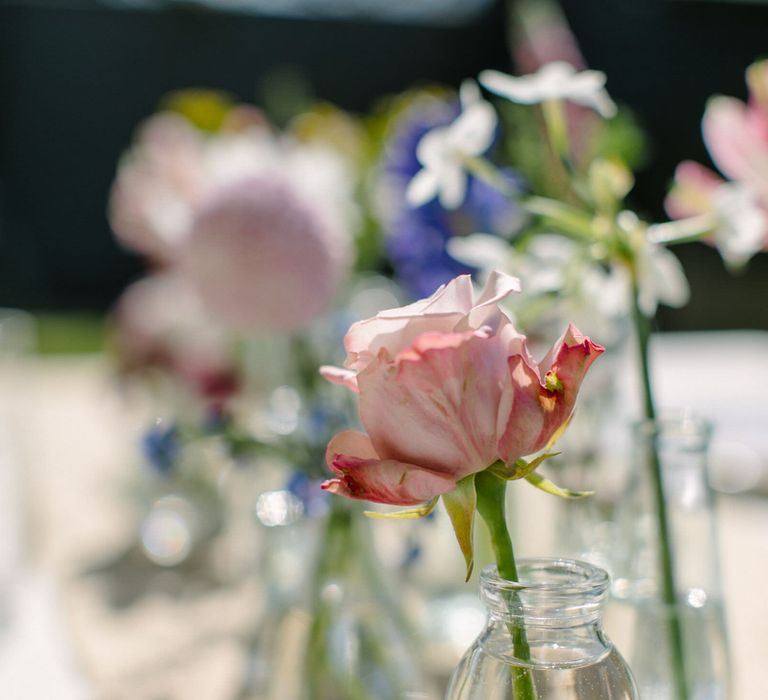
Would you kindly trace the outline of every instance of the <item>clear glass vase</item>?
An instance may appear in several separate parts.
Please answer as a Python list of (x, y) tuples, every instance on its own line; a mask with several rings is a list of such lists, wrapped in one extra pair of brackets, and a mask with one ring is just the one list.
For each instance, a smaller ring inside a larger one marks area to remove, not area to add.
[(418, 652), (419, 643), (377, 557), (369, 522), (357, 504), (331, 497), (328, 512), (322, 517), (302, 518), (273, 529), (267, 551), (267, 564), (262, 571), (268, 596), (253, 648), (252, 672), (239, 697), (262, 700), (434, 700), (437, 696), (425, 676)]
[[(660, 700), (724, 700), (730, 696), (730, 669), (719, 561), (714, 495), (708, 481), (707, 454), (711, 433), (709, 422), (697, 417), (684, 415), (638, 423), (634, 429), (635, 464), (622, 499), (617, 505), (619, 516), (619, 537), (612, 555), (613, 594), (620, 608), (616, 616), (624, 630), (631, 629), (625, 647), (642, 696)], [(671, 566), (670, 589), (675, 590), (672, 603), (666, 598), (661, 563), (662, 554), (659, 519), (649, 465), (654, 460), (658, 460), (662, 477)]]
[(486, 626), (453, 673), (445, 700), (633, 700), (639, 697), (629, 667), (603, 631), (601, 615), (609, 584), (608, 576), (605, 571), (589, 564), (570, 559), (532, 559), (519, 561), (518, 567), (520, 583), (499, 578), (495, 567), (487, 567), (481, 574), (480, 593), (488, 614)]

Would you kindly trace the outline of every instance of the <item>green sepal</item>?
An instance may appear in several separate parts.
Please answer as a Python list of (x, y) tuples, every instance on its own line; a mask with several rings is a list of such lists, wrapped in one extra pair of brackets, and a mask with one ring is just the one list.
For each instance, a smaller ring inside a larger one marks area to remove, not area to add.
[(523, 458), (519, 458), (512, 464), (506, 464), (500, 461), (490, 467), (489, 471), (499, 478), (509, 481), (525, 478), (542, 464), (546, 460), (561, 454), (558, 452), (547, 452), (540, 455), (529, 462)]
[(476, 508), (477, 498), (475, 483), (475, 475), (473, 474), (459, 481), (454, 491), (441, 495), (450, 519), (458, 542), (465, 559), (467, 570), (465, 581), (468, 581), (472, 573), (474, 564), (473, 539), (474, 529), (474, 517)]
[(364, 515), (370, 518), (377, 519), (419, 519), (427, 516), (433, 511), (437, 504), (439, 497), (434, 497), (428, 501), (415, 507), (399, 510), (394, 512), (364, 511)]
[(560, 426), (554, 432), (551, 436), (544, 448), (544, 452), (550, 452), (553, 447), (559, 440), (562, 436), (569, 425), (573, 417), (574, 413), (571, 413)]
[(528, 482), (537, 488), (548, 493), (562, 498), (573, 499), (581, 498), (593, 495), (594, 491), (575, 491), (559, 487), (549, 480), (542, 476), (536, 473), (531, 473), (524, 477)]

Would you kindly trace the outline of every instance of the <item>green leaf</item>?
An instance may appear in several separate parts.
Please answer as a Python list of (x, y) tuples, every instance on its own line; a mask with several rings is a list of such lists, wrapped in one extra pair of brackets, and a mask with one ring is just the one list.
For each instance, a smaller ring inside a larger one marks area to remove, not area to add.
[(442, 496), (458, 542), (465, 559), (467, 569), (466, 580), (470, 578), (474, 564), (473, 540), (474, 528), (474, 520), (477, 498), (475, 484), (475, 475), (473, 474), (457, 482), (456, 489)]
[(364, 513), (367, 517), (375, 519), (416, 519), (424, 517), (430, 514), (434, 509), (440, 497), (435, 497), (427, 502), (415, 507), (392, 512), (364, 511)]
[(575, 491), (559, 487), (546, 478), (534, 472), (524, 477), (527, 481), (537, 488), (548, 493), (562, 498), (573, 499), (581, 498), (593, 495), (593, 491)]

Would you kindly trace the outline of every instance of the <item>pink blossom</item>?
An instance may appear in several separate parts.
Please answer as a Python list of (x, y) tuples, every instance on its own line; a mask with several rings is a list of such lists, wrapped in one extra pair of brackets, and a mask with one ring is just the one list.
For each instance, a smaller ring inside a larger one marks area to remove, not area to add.
[(155, 262), (166, 263), (174, 258), (176, 247), (184, 238), (192, 220), (194, 209), (206, 190), (206, 174), (202, 155), (204, 140), (200, 132), (182, 117), (171, 113), (161, 113), (147, 120), (138, 131), (135, 147), (122, 158), (110, 197), (109, 211), (111, 224), (118, 239), (127, 247), (145, 255)]
[(675, 171), (673, 187), (665, 200), (665, 209), (672, 218), (679, 219), (701, 215), (711, 212), (713, 208), (713, 198), (718, 187), (723, 184), (724, 180), (711, 170), (693, 161), (684, 161), (678, 165)]
[(301, 143), (288, 137), (275, 135), (266, 124), (240, 109), (231, 111), (227, 129), (206, 135), (180, 116), (165, 112), (150, 118), (140, 130), (135, 144), (119, 166), (110, 204), (111, 222), (120, 241), (145, 255), (156, 265), (175, 268), (187, 276), (216, 318), (239, 329), (296, 330), (325, 310), (351, 262), (353, 229), (356, 212), (352, 195), (353, 183), (345, 159), (328, 145)]
[(759, 250), (768, 248), (768, 207), (747, 184), (737, 181), (726, 181), (707, 168), (692, 161), (685, 161), (676, 168), (674, 184), (665, 201), (667, 213), (674, 219), (696, 218), (706, 226), (710, 232), (705, 240), (717, 247), (726, 262), (734, 266), (743, 265)]
[(768, 61), (759, 61), (747, 68), (747, 81), (751, 97), (747, 105), (736, 98), (720, 96), (710, 99), (707, 105), (702, 124), (704, 139), (713, 161), (720, 171), (731, 179), (748, 185), (768, 206)]
[(244, 180), (218, 191), (197, 214), (180, 261), (180, 270), (192, 283), (210, 311), (228, 325), (241, 329), (262, 328), (293, 330), (306, 324), (326, 309), (336, 289), (346, 265), (346, 248), (335, 238), (336, 233), (316, 211), (306, 205), (288, 183), (279, 178), (262, 176)]
[(168, 372), (199, 395), (216, 405), (224, 402), (236, 391), (239, 381), (229, 336), (206, 312), (199, 298), (189, 284), (177, 275), (164, 272), (149, 276), (128, 287), (118, 301), (112, 315), (113, 339), (117, 356), (123, 371), (130, 374), (156, 369)]
[(494, 327), (505, 317), (498, 307), (498, 303), (511, 294), (520, 290), (519, 279), (492, 271), (480, 297), (475, 302), (470, 276), (463, 275), (442, 286), (429, 297), (405, 306), (381, 311), (373, 318), (354, 323), (345, 336), (344, 345), (347, 355), (344, 365), (346, 369), (326, 366), (321, 368), (322, 375), (331, 382), (347, 385), (349, 389), (357, 390), (357, 374), (375, 359), (381, 349), (385, 349), (392, 357), (411, 345), (421, 333), (428, 331), (435, 332), (448, 332), (478, 329), (484, 325)]
[(720, 171), (732, 180), (741, 182), (755, 191), (763, 201), (768, 202), (768, 115), (759, 103), (754, 102), (746, 104), (734, 98), (726, 97), (715, 97), (708, 102), (702, 124), (704, 139), (712, 159)]
[[(688, 229), (703, 228), (708, 235), (708, 241), (717, 246), (726, 262), (733, 266), (742, 266), (759, 250), (768, 250), (768, 61), (758, 61), (746, 70), (751, 99), (746, 103), (731, 97), (717, 96), (708, 101), (702, 123), (704, 140), (713, 162), (729, 180), (724, 180), (703, 166), (686, 160), (676, 169), (674, 185), (665, 203), (668, 212), (674, 219), (697, 218), (686, 226), (684, 221), (678, 228), (684, 239)], [(673, 235), (676, 229), (669, 226), (669, 230)]]
[(346, 372), (324, 370), (331, 381), (342, 381), (359, 392), (359, 415), (367, 434), (347, 430), (333, 437), (328, 447), (327, 464), (337, 476), (325, 482), (322, 488), (353, 498), (400, 505), (413, 505), (453, 490), (460, 479), (483, 470), (500, 460), (507, 464), (542, 449), (570, 415), (583, 377), (602, 349), (570, 326), (544, 359), (537, 363), (530, 357), (525, 336), (519, 333), (497, 304), (518, 287), (516, 280), (495, 272), (476, 301), (467, 276), (457, 278), (429, 298), (408, 306), (379, 313), (376, 318), (354, 324), (344, 341), (348, 352)]

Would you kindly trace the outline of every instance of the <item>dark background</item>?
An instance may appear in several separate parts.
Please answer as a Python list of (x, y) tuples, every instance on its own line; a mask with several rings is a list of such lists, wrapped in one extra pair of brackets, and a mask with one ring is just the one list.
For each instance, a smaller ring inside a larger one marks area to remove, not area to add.
[[(463, 27), (398, 26), (371, 22), (283, 19), (214, 12), (179, 5), (157, 10), (116, 9), (92, 3), (61, 2), (55, 5), (0, 2), (0, 305), (34, 309), (105, 310), (129, 280), (141, 274), (141, 262), (118, 248), (111, 236), (105, 217), (107, 195), (118, 157), (130, 142), (135, 125), (155, 110), (159, 99), (170, 90), (196, 85), (222, 89), (245, 101), (258, 101), (260, 79), (276, 68), (295, 66), (305, 74), (316, 95), (353, 111), (365, 111), (383, 94), (401, 91), (416, 83), (436, 81), (453, 85), (489, 66), (509, 70), (504, 7), (500, 2)], [(709, 163), (698, 128), (706, 99), (716, 92), (745, 98), (744, 68), (768, 50), (768, 5), (674, 0), (563, 0), (562, 4), (590, 66), (607, 72), (611, 96), (633, 108), (650, 137), (649, 165), (639, 176), (633, 204), (650, 216), (663, 219), (661, 204), (676, 163), (687, 158)], [(726, 273), (717, 253), (703, 245), (678, 248), (692, 286), (694, 298), (684, 310), (661, 310), (661, 328), (768, 328), (768, 254), (755, 257), (746, 273), (735, 279)]]

